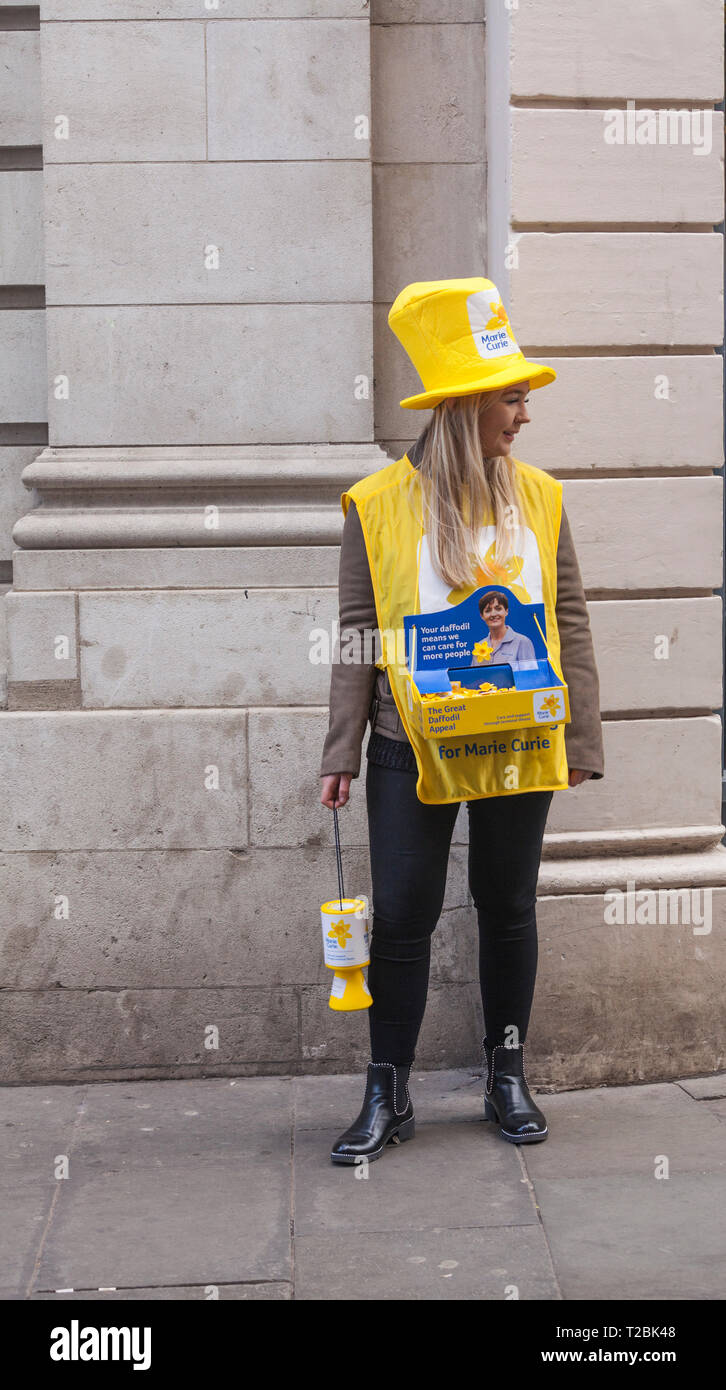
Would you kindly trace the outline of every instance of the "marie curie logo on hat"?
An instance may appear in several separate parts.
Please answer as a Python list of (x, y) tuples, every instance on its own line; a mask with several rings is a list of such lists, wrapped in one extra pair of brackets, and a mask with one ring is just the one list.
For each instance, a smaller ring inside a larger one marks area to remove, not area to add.
[(410, 409), (433, 408), (445, 399), (505, 388), (518, 382), (528, 382), (531, 391), (556, 379), (556, 372), (548, 366), (527, 360), (517, 345), (499, 290), (490, 279), (479, 277), (412, 283), (400, 292), (390, 309), (387, 322), (407, 353), (423, 383), (424, 390), (401, 401), (401, 406)]
[(518, 352), (518, 347), (511, 332), (508, 316), (494, 286), (491, 292), (480, 290), (468, 296), (466, 303), (471, 330), (477, 350), (482, 358), (486, 359), (508, 355)]

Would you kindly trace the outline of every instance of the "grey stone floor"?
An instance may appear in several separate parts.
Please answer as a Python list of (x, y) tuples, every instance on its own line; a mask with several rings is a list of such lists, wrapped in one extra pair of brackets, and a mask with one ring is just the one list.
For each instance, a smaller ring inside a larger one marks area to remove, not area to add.
[(671, 1083), (578, 1091), (538, 1097), (551, 1129), (547, 1142), (522, 1148), (508, 1144), (482, 1116), (482, 1079), (474, 1070), (414, 1073), (410, 1082), (418, 1129), (412, 1141), (388, 1148), (364, 1178), (329, 1162), (329, 1146), (359, 1111), (364, 1082), (361, 1075), (122, 1082), (3, 1089), (0, 1298), (9, 1299), (334, 1299), (721, 1300), (726, 1296), (726, 1074)]

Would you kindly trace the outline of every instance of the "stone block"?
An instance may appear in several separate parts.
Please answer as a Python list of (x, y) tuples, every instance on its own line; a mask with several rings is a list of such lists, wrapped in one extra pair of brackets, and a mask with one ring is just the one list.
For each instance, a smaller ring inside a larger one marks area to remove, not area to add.
[(428, 163), (480, 162), (483, 158), (485, 115), (485, 68), (484, 25), (435, 24), (409, 24), (373, 25), (371, 29), (372, 100), (376, 118), (373, 139), (373, 157), (377, 163), (423, 162)]
[[(677, 1083), (601, 1087), (549, 1096), (546, 1105), (556, 1143), (538, 1145), (528, 1156), (528, 1170), (536, 1186), (541, 1179), (580, 1178), (585, 1171), (594, 1178), (618, 1175), (626, 1181), (643, 1175), (644, 1155), (667, 1154), (674, 1175), (708, 1171), (726, 1176), (726, 1153), (723, 1130), (718, 1118), (697, 1102)], [(694, 1145), (694, 1125), (697, 1129), (698, 1143)]]
[(10, 589), (10, 585), (0, 585), (0, 709), (7, 707), (7, 627), (5, 607), (5, 598)]
[(79, 595), (82, 679), (86, 707), (159, 707), (285, 704), (327, 704), (331, 665), (310, 660), (320, 646), (313, 630), (322, 628), (332, 649), (332, 623), (337, 614), (337, 597), (333, 589), (311, 590), (265, 589), (83, 593)]
[[(72, 388), (69, 400), (51, 400), (53, 438), (57, 446), (101, 443), (105, 447), (143, 438), (148, 445), (203, 444), (213, 437), (220, 444), (299, 441), (332, 443), (370, 440), (372, 423), (372, 380), (369, 305), (206, 305), (176, 306), (52, 307), (46, 311), (49, 375), (67, 374)], [(304, 374), (287, 367), (293, 343), (295, 362), (305, 361)], [(126, 389), (120, 396), (115, 383), (125, 381)], [(6, 343), (0, 338), (0, 362)], [(2, 318), (20, 318), (7, 311)]]
[[(373, 166), (373, 235), (376, 252), (374, 268), (374, 300), (391, 304), (403, 286), (414, 281), (458, 277), (462, 266), (486, 266), (485, 167), (483, 160), (478, 163), (381, 163)], [(386, 389), (386, 382), (383, 378), (376, 390)], [(458, 216), (452, 220), (451, 207), (457, 208)], [(394, 336), (386, 323), (389, 336)]]
[[(128, 1087), (91, 1086), (74, 1130), (68, 1177), (61, 1189), (37, 1266), (36, 1283), (42, 1288), (181, 1284), (205, 1285), (243, 1280), (290, 1278), (290, 1122), (284, 1084), (276, 1077), (245, 1096), (243, 1083), (178, 1081), (159, 1091), (141, 1083)], [(170, 1172), (173, 1176), (173, 1195), (169, 1190)]]
[(686, 585), (692, 591), (720, 588), (722, 580), (722, 479), (718, 477), (666, 477), (659, 479), (627, 479), (569, 480), (564, 483), (563, 502), (570, 522), (585, 589), (601, 598), (599, 591), (636, 591), (637, 595), (681, 593)]
[(233, 848), (247, 843), (247, 773), (244, 711), (188, 711), (7, 713), (0, 722), (0, 773), (5, 784), (14, 786), (13, 801), (3, 804), (0, 828), (0, 848), (11, 849)]
[[(476, 908), (472, 904), (444, 909), (432, 937), (430, 975), (431, 985), (437, 985), (477, 983), (479, 978), (478, 952), (479, 944)], [(466, 855), (454, 855), (450, 877), (461, 885), (465, 881), (466, 869)]]
[(262, 546), (178, 547), (138, 549), (132, 548), (97, 550), (18, 550), (13, 555), (13, 583), (15, 590), (57, 589), (128, 590), (226, 588), (242, 591), (246, 588), (292, 587), (314, 588), (337, 587), (340, 551), (337, 545)]
[(663, 470), (676, 469), (686, 474), (689, 469), (720, 468), (723, 462), (722, 358), (716, 354), (675, 354), (670, 355), (573, 357), (548, 354), (548, 363), (558, 372), (553, 390), (541, 389), (531, 394), (527, 409), (531, 418), (516, 455), (563, 478), (568, 473), (646, 472), (657, 477)]
[(721, 811), (721, 774), (720, 767), (721, 721), (715, 716), (663, 719), (608, 720), (604, 722), (605, 778), (555, 792), (547, 824), (547, 832), (648, 830), (657, 827), (719, 826)]
[(4, 29), (0, 41), (0, 52), (4, 76), (0, 98), (0, 126), (3, 146), (33, 146), (41, 143), (40, 115), (41, 101), (40, 68), (40, 33), (36, 30), (12, 30)]
[(655, 9), (648, 4), (634, 8), (628, 0), (613, 0), (605, 7), (582, 5), (579, 0), (558, 0), (557, 7), (521, 5), (511, 11), (511, 91), (518, 98), (614, 99), (621, 104), (629, 97), (644, 103), (648, 99), (685, 103), (720, 101), (723, 93), (723, 42), (720, 10), (708, 0), (691, 0), (687, 6), (675, 4)]
[(726, 1097), (726, 1072), (722, 1069), (707, 1076), (701, 1076), (679, 1081), (679, 1086), (689, 1095), (697, 1100), (721, 1099)]
[[(370, 175), (366, 165), (352, 160), (285, 162), (258, 162), (142, 164), (92, 164), (75, 172), (72, 181), (59, 165), (46, 170), (46, 199), (52, 213), (46, 225), (48, 298), (54, 304), (266, 303), (307, 302), (368, 302), (371, 297)], [(217, 248), (215, 263), (209, 248)]]
[[(51, 1081), (173, 1078), (289, 1072), (295, 1068), (299, 1056), (298, 1001), (294, 991), (253, 989), (196, 989), (88, 990), (1, 991), (2, 1039), (0, 1043), (0, 1078), (4, 1084), (33, 1083)], [(218, 1047), (208, 1049), (204, 1040), (216, 1038), (210, 1029), (218, 1029)]]
[[(624, 1180), (622, 1174), (600, 1177), (589, 1172), (580, 1178), (544, 1179), (537, 1182), (537, 1200), (563, 1300), (647, 1304), (668, 1309), (670, 1302), (720, 1300), (726, 1287), (726, 1262), (722, 1228), (713, 1216), (723, 1203), (723, 1174), (691, 1173), (665, 1180), (655, 1178), (655, 1154), (643, 1151), (643, 1171)], [(674, 1325), (667, 1316), (658, 1323)]]
[[(248, 19), (335, 17), (368, 19), (368, 0), (225, 0), (217, 9), (202, 10), (204, 20), (211, 24), (229, 18)], [(114, 20), (176, 20), (201, 18), (199, 0), (114, 0)], [(108, 20), (108, 0), (48, 0), (44, 7), (44, 18), (63, 20), (91, 19)], [(459, 0), (446, 0), (450, 4), (457, 4)]]
[[(520, 347), (526, 351), (556, 350), (559, 346), (712, 346), (723, 341), (722, 268), (723, 243), (721, 235), (712, 232), (574, 232), (551, 233), (525, 232), (517, 240), (518, 266), (511, 278), (511, 315)], [(562, 313), (562, 293), (567, 292), (568, 313)]]
[(206, 26), (209, 158), (213, 160), (314, 160), (369, 159), (370, 145), (366, 123), (371, 120), (369, 26), (352, 19), (321, 19), (221, 21)]
[[(403, 1298), (414, 1301), (500, 1301), (508, 1297), (505, 1290), (515, 1284), (521, 1297), (529, 1302), (556, 1300), (560, 1297), (547, 1245), (538, 1226), (472, 1228), (469, 1222), (464, 1226), (350, 1233), (345, 1240), (331, 1241), (329, 1234), (301, 1236), (296, 1239), (296, 1300), (328, 1300), (331, 1288), (355, 1288), (356, 1300), (382, 1303)], [(471, 1136), (472, 1165), (466, 1163), (467, 1149), (454, 1139), (445, 1158), (446, 1172), (436, 1189), (430, 1188), (431, 1176), (426, 1179), (426, 1191), (445, 1191), (451, 1171), (480, 1171), (483, 1160), (480, 1135)], [(406, 1168), (410, 1161), (407, 1149), (387, 1161)], [(424, 1155), (430, 1161), (441, 1146), (438, 1136)], [(342, 1200), (347, 1201), (350, 1189), (341, 1185)], [(402, 1197), (397, 1211), (408, 1209)]]
[[(530, 423), (518, 442), (517, 456), (562, 478), (571, 473), (601, 475), (618, 472), (659, 474), (662, 470), (719, 469), (723, 463), (722, 358), (716, 354), (689, 354), (564, 357), (548, 351), (547, 362), (557, 371), (556, 389), (533, 392), (528, 403)], [(376, 360), (380, 367), (375, 406), (378, 438), (385, 443), (390, 458), (400, 458), (429, 419), (429, 413), (401, 410), (399, 400), (421, 389), (417, 374), (387, 324), (388, 304), (375, 306), (374, 322)]]
[[(429, 988), (427, 1005), (416, 1053), (416, 1067), (436, 1069), (452, 1066), (468, 1066), (479, 1060), (480, 1040), (484, 1034), (479, 987), (475, 983), (437, 985), (433, 981)], [(370, 1044), (367, 1010), (344, 1014), (330, 1010), (328, 1004), (329, 986), (306, 986), (301, 991), (301, 1030), (303, 1070), (309, 1074), (347, 1069), (363, 1072), (370, 1057)]]
[(371, 20), (373, 24), (402, 24), (455, 23), (470, 24), (482, 22), (483, 14), (481, 0), (371, 0)]
[(42, 423), (48, 419), (46, 356), (46, 311), (33, 309), (7, 309), (0, 316), (0, 418), (6, 423)]
[(387, 319), (392, 300), (373, 305), (374, 354), (376, 365), (375, 422), (376, 437), (392, 461), (401, 458), (423, 429), (430, 417), (430, 412), (405, 410), (399, 406), (400, 400), (421, 390), (421, 382), (408, 356), (388, 325)]
[(78, 639), (75, 595), (71, 593), (52, 593), (18, 594), (11, 590), (5, 601), (8, 635), (8, 680), (14, 682), (73, 680), (78, 674)]
[[(333, 813), (319, 802), (321, 785), (319, 769), (328, 723), (328, 710), (276, 708), (267, 710), (255, 709), (249, 711), (249, 783), (251, 844), (269, 847), (292, 847), (304, 844), (334, 846)], [(368, 846), (365, 792), (367, 736), (363, 737), (360, 774), (352, 781), (349, 803), (338, 811), (341, 844), (344, 849)], [(334, 850), (329, 863), (334, 865)]]
[[(43, 223), (44, 210), (42, 170), (3, 170), (0, 174), (0, 284), (4, 286), (19, 285), (42, 285), (45, 281)], [(3, 39), (7, 39), (8, 31), (4, 32)]]
[[(5, 987), (32, 991), (86, 989), (163, 989), (256, 988), (264, 991), (307, 984), (330, 987), (331, 977), (324, 963), (319, 904), (338, 893), (335, 857), (328, 848), (307, 845), (290, 850), (233, 850), (24, 853), (0, 855), (2, 934), (0, 941), (0, 977)], [(344, 855), (345, 889), (370, 895), (368, 850), (346, 848)], [(451, 931), (447, 931), (447, 961), (455, 961)]]
[[(327, 710), (290, 710), (279, 708), (265, 710), (251, 710), (249, 714), (249, 779), (251, 843), (269, 847), (293, 847), (306, 843), (334, 847), (333, 815), (319, 803), (319, 765), (328, 722)], [(360, 773), (352, 780), (349, 804), (339, 810), (341, 848), (368, 847), (368, 834), (365, 785), (367, 770), (366, 748), (369, 734), (365, 732), (363, 740)], [(468, 823), (466, 807), (462, 805), (455, 826), (451, 845), (468, 844)], [(449, 906), (465, 904), (469, 897), (463, 897), (448, 900)], [(317, 817), (311, 826), (312, 810)]]
[[(476, 1117), (437, 1127), (416, 1123), (416, 1140), (386, 1164), (385, 1175), (371, 1166), (368, 1181), (351, 1181), (353, 1174), (344, 1170), (332, 1176), (320, 1163), (341, 1130), (348, 1127), (360, 1107), (364, 1086), (350, 1085), (350, 1098), (332, 1132), (304, 1131), (298, 1135), (294, 1155), (295, 1183), (295, 1240), (327, 1234), (331, 1246), (352, 1240), (364, 1233), (395, 1231), (400, 1238), (413, 1232), (436, 1230), (440, 1240), (444, 1229), (453, 1228), (461, 1239), (462, 1229), (538, 1226), (538, 1215), (525, 1182), (512, 1181), (514, 1153), (486, 1140), (500, 1137), (481, 1121), (481, 1110)], [(333, 1182), (338, 1187), (340, 1201), (330, 1200)]]
[(56, 1193), (53, 1158), (56, 1153), (70, 1153), (74, 1125), (83, 1097), (81, 1086), (54, 1086), (42, 1094), (38, 1087), (9, 1087), (3, 1091), (3, 1116), (5, 1131), (3, 1150), (3, 1169), (5, 1176), (2, 1195), (3, 1263), (3, 1284), (12, 1288), (24, 1299), (32, 1282), (37, 1252), (47, 1225), (49, 1204)]
[(722, 605), (719, 597), (708, 598), (635, 600), (592, 603), (588, 608), (600, 681), (600, 708), (608, 714), (635, 711), (714, 709), (721, 703), (721, 659), (718, 646), (722, 623)]
[[(199, 22), (79, 22), (46, 24), (44, 30), (43, 73), (43, 118), (45, 163), (87, 163), (91, 162), (204, 160), (207, 156), (205, 133), (205, 10), (198, 12)], [(56, 138), (57, 123), (59, 116), (68, 118), (68, 138)], [(80, 71), (84, 81), (76, 80)]]
[[(527, 1072), (535, 1085), (555, 1089), (669, 1080), (717, 1066), (726, 1047), (720, 992), (726, 962), (723, 926), (726, 915), (726, 888), (713, 888), (710, 899), (703, 900), (703, 888), (684, 888), (687, 900), (671, 898), (660, 907), (657, 899), (635, 898), (632, 913), (624, 897), (628, 882), (623, 882), (622, 923), (608, 919), (617, 916), (616, 901), (595, 893), (539, 899), (537, 911), (539, 943), (538, 976), (528, 1040), (532, 1055)], [(704, 918), (704, 909), (713, 929), (707, 934), (696, 934), (694, 918)], [(638, 914), (660, 916), (661, 921), (627, 921)], [(641, 892), (650, 886), (638, 878), (634, 892)]]
[[(688, 129), (692, 143), (685, 143), (678, 123), (679, 142), (668, 143), (668, 128), (664, 126), (662, 141), (654, 129), (654, 143), (612, 143), (604, 137), (612, 127), (612, 111), (521, 109), (512, 109), (512, 220), (514, 224), (611, 222), (617, 232), (625, 223), (703, 224), (720, 222), (723, 209), (723, 112), (711, 111), (697, 113), (711, 123)], [(655, 122), (666, 117), (654, 112)]]

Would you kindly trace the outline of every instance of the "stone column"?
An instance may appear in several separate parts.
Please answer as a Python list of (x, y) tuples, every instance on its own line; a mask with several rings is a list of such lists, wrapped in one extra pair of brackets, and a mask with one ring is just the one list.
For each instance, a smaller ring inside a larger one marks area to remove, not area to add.
[[(6, 964), (7, 1074), (15, 1079), (296, 1070), (320, 1054), (318, 1015), (331, 1033), (317, 910), (336, 877), (330, 816), (319, 804), (318, 764), (327, 718), (329, 666), (309, 660), (313, 628), (331, 632), (335, 611), (342, 490), (389, 459), (373, 440), (370, 22), (364, 0), (224, 0), (122, 0), (110, 10), (98, 0), (43, 0), (40, 25), (49, 443), (23, 472), (39, 503), (15, 526), (14, 587), (9, 596), (9, 713), (4, 717), (0, 760), (15, 786), (2, 831), (8, 910), (20, 934)], [(356, 808), (350, 885), (368, 886), (363, 814)]]

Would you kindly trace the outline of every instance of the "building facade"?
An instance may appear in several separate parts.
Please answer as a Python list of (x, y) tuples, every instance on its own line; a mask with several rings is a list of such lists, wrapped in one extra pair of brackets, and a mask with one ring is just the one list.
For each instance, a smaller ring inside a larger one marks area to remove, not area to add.
[[(367, 1016), (330, 1012), (318, 907), (337, 887), (331, 814), (318, 801), (330, 666), (310, 660), (315, 629), (334, 633), (342, 490), (404, 452), (425, 420), (397, 406), (419, 384), (386, 322), (391, 300), (412, 281), (486, 274), (501, 288), (521, 349), (558, 370), (556, 388), (534, 395), (520, 456), (562, 480), (587, 595), (601, 682), (606, 778), (553, 797), (539, 882), (540, 969), (528, 1041), (530, 1080), (552, 1088), (677, 1077), (723, 1067), (726, 869), (722, 819), (723, 7), (714, 0), (508, 2), (472, 0), (51, 0), (22, 9), (0, 0), (4, 85), (0, 100), (0, 489), (8, 696), (0, 718), (3, 1080), (18, 1082), (349, 1070), (368, 1060)], [(475, 914), (466, 885), (466, 819), (461, 808), (417, 1063), (430, 1068), (476, 1064), (481, 1033)], [(363, 777), (340, 818), (347, 889), (370, 891)]]

